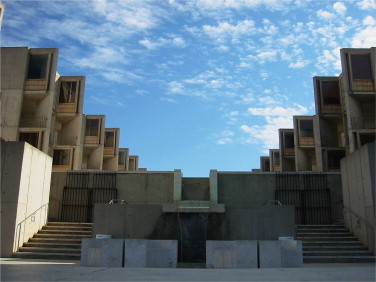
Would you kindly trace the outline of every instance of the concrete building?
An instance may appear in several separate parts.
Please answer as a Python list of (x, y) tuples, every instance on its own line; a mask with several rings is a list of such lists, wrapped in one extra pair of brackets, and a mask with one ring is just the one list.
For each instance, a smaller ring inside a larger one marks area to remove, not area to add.
[[(343, 48), (340, 52), (342, 67), (342, 74), (338, 77), (328, 77), (318, 76), (313, 78), (315, 109), (317, 113), (313, 116), (293, 116), (294, 153), (291, 149), (291, 143), (284, 139), (286, 134), (291, 139), (291, 133), (287, 133), (285, 129), (279, 129), (280, 167), (281, 171), (340, 171), (340, 160), (365, 144), (375, 142), (376, 130), (375, 100), (376, 94), (375, 74), (376, 70), (376, 47), (365, 49)], [(290, 143), (290, 148), (286, 149), (286, 142)], [(265, 171), (262, 164), (260, 164), (261, 171)], [(273, 170), (273, 162), (270, 169)]]
[(5, 9), (5, 5), (1, 2), (0, 3), (0, 30), (1, 30), (3, 18)]
[(280, 163), (280, 171), (295, 171), (295, 152), (294, 137), (294, 133), (293, 129), (279, 129), (279, 141)]
[[(85, 76), (60, 76), (57, 71), (58, 49), (52, 48), (2, 47), (1, 52), (1, 114), (0, 134), (1, 138), (11, 141), (25, 141), (53, 158), (53, 171), (65, 170), (118, 170), (120, 138), (120, 129), (116, 128), (105, 129), (105, 115), (84, 115), (83, 109), (85, 86)], [(125, 161), (121, 160), (121, 169), (138, 170), (138, 156), (129, 157), (129, 151)]]
[(281, 171), (281, 163), (280, 150), (278, 149), (270, 149), (269, 152), (270, 167), (270, 171), (274, 172), (278, 172)]

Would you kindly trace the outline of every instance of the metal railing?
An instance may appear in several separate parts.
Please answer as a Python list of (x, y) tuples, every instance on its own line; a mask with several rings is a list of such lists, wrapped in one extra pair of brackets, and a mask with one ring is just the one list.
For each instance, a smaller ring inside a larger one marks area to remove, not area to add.
[[(35, 214), (43, 208), (45, 208), (45, 217), (44, 217), (47, 223), (47, 218), (48, 208), (49, 204), (47, 203), (40, 207), (35, 211), (32, 213), (22, 221), (21, 222), (17, 224), (16, 231), (16, 238), (14, 242), (14, 246), (13, 250), (14, 250), (18, 251), (19, 249), (20, 244), (21, 232), (22, 225), (26, 223), (27, 220), (33, 216), (35, 216)], [(40, 227), (40, 223), (39, 222), (39, 226), (38, 229)]]

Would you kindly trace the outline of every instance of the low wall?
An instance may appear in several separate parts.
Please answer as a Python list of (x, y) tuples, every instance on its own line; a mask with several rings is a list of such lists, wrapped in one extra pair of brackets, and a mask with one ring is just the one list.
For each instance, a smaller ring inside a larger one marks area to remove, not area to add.
[(342, 185), (344, 206), (344, 214), (345, 226), (375, 254), (375, 179), (375, 165), (376, 147), (375, 142), (364, 146), (341, 160)]
[(52, 158), (25, 142), (1, 142), (1, 191), (2, 195), (1, 200), (1, 257), (8, 257), (39, 230), (47, 221), (47, 216), (49, 197), (51, 175), (52, 163)]

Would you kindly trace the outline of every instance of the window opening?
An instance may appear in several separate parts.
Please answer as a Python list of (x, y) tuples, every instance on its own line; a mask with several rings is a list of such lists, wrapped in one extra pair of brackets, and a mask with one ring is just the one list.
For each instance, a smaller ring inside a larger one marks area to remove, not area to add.
[(121, 166), (125, 165), (125, 152), (123, 151), (119, 151), (118, 165), (122, 165)]
[(323, 103), (326, 104), (340, 104), (340, 98), (339, 85), (338, 81), (321, 81), (321, 86)]
[(341, 150), (335, 150), (331, 151), (328, 151), (328, 168), (331, 169), (339, 169), (340, 167), (340, 160), (345, 157), (345, 151)]
[(313, 121), (311, 120), (301, 120), (299, 121), (300, 129), (300, 136), (303, 137), (314, 137), (313, 132)]
[(86, 127), (85, 136), (98, 136), (99, 128), (99, 119), (87, 119), (86, 122)]
[(27, 79), (42, 79), (46, 78), (47, 72), (48, 54), (42, 54), (34, 55), (30, 54), (29, 61), (28, 75)]
[(372, 79), (371, 60), (370, 56), (366, 54), (352, 54), (350, 57), (351, 60), (352, 76), (353, 79)]
[(285, 132), (284, 135), (284, 142), (285, 148), (294, 148), (294, 136), (293, 132)]
[(77, 81), (62, 81), (60, 85), (60, 92), (59, 99), (59, 103), (74, 103), (77, 101), (76, 100), (78, 89)]
[(69, 166), (70, 164), (70, 156), (71, 150), (63, 149), (56, 149), (54, 150), (53, 159), (53, 165), (58, 166)]
[(23, 141), (28, 143), (36, 148), (38, 148), (39, 138), (39, 132), (20, 132), (19, 135), (19, 141)]
[(112, 131), (106, 131), (105, 134), (105, 138), (104, 147), (115, 147), (115, 133)]
[(278, 152), (273, 152), (274, 164), (276, 165), (280, 165), (280, 153)]

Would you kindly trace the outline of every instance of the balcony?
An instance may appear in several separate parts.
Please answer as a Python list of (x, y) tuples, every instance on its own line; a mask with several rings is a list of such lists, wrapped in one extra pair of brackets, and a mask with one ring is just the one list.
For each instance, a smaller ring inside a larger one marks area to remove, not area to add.
[(78, 137), (75, 135), (71, 135), (67, 136), (63, 135), (58, 135), (56, 139), (56, 145), (68, 145), (73, 146), (77, 145), (77, 143)]
[(375, 88), (374, 81), (370, 79), (354, 79), (352, 82), (352, 91), (357, 92), (375, 92)]
[(286, 156), (295, 156), (295, 149), (293, 148), (284, 148), (283, 151), (283, 155)]
[(59, 103), (57, 107), (57, 113), (62, 113), (66, 114), (67, 113), (71, 113), (75, 114), (77, 111), (77, 104), (75, 103)]
[(46, 90), (46, 79), (27, 79), (25, 82), (25, 86), (24, 90), (27, 91), (42, 91)]
[(21, 116), (20, 125), (20, 127), (31, 128), (45, 128), (47, 124), (47, 116)]
[(306, 147), (310, 147), (315, 146), (315, 142), (314, 137), (300, 137), (299, 140), (299, 146)]
[(85, 136), (84, 139), (84, 144), (93, 145), (99, 145), (99, 136)]

